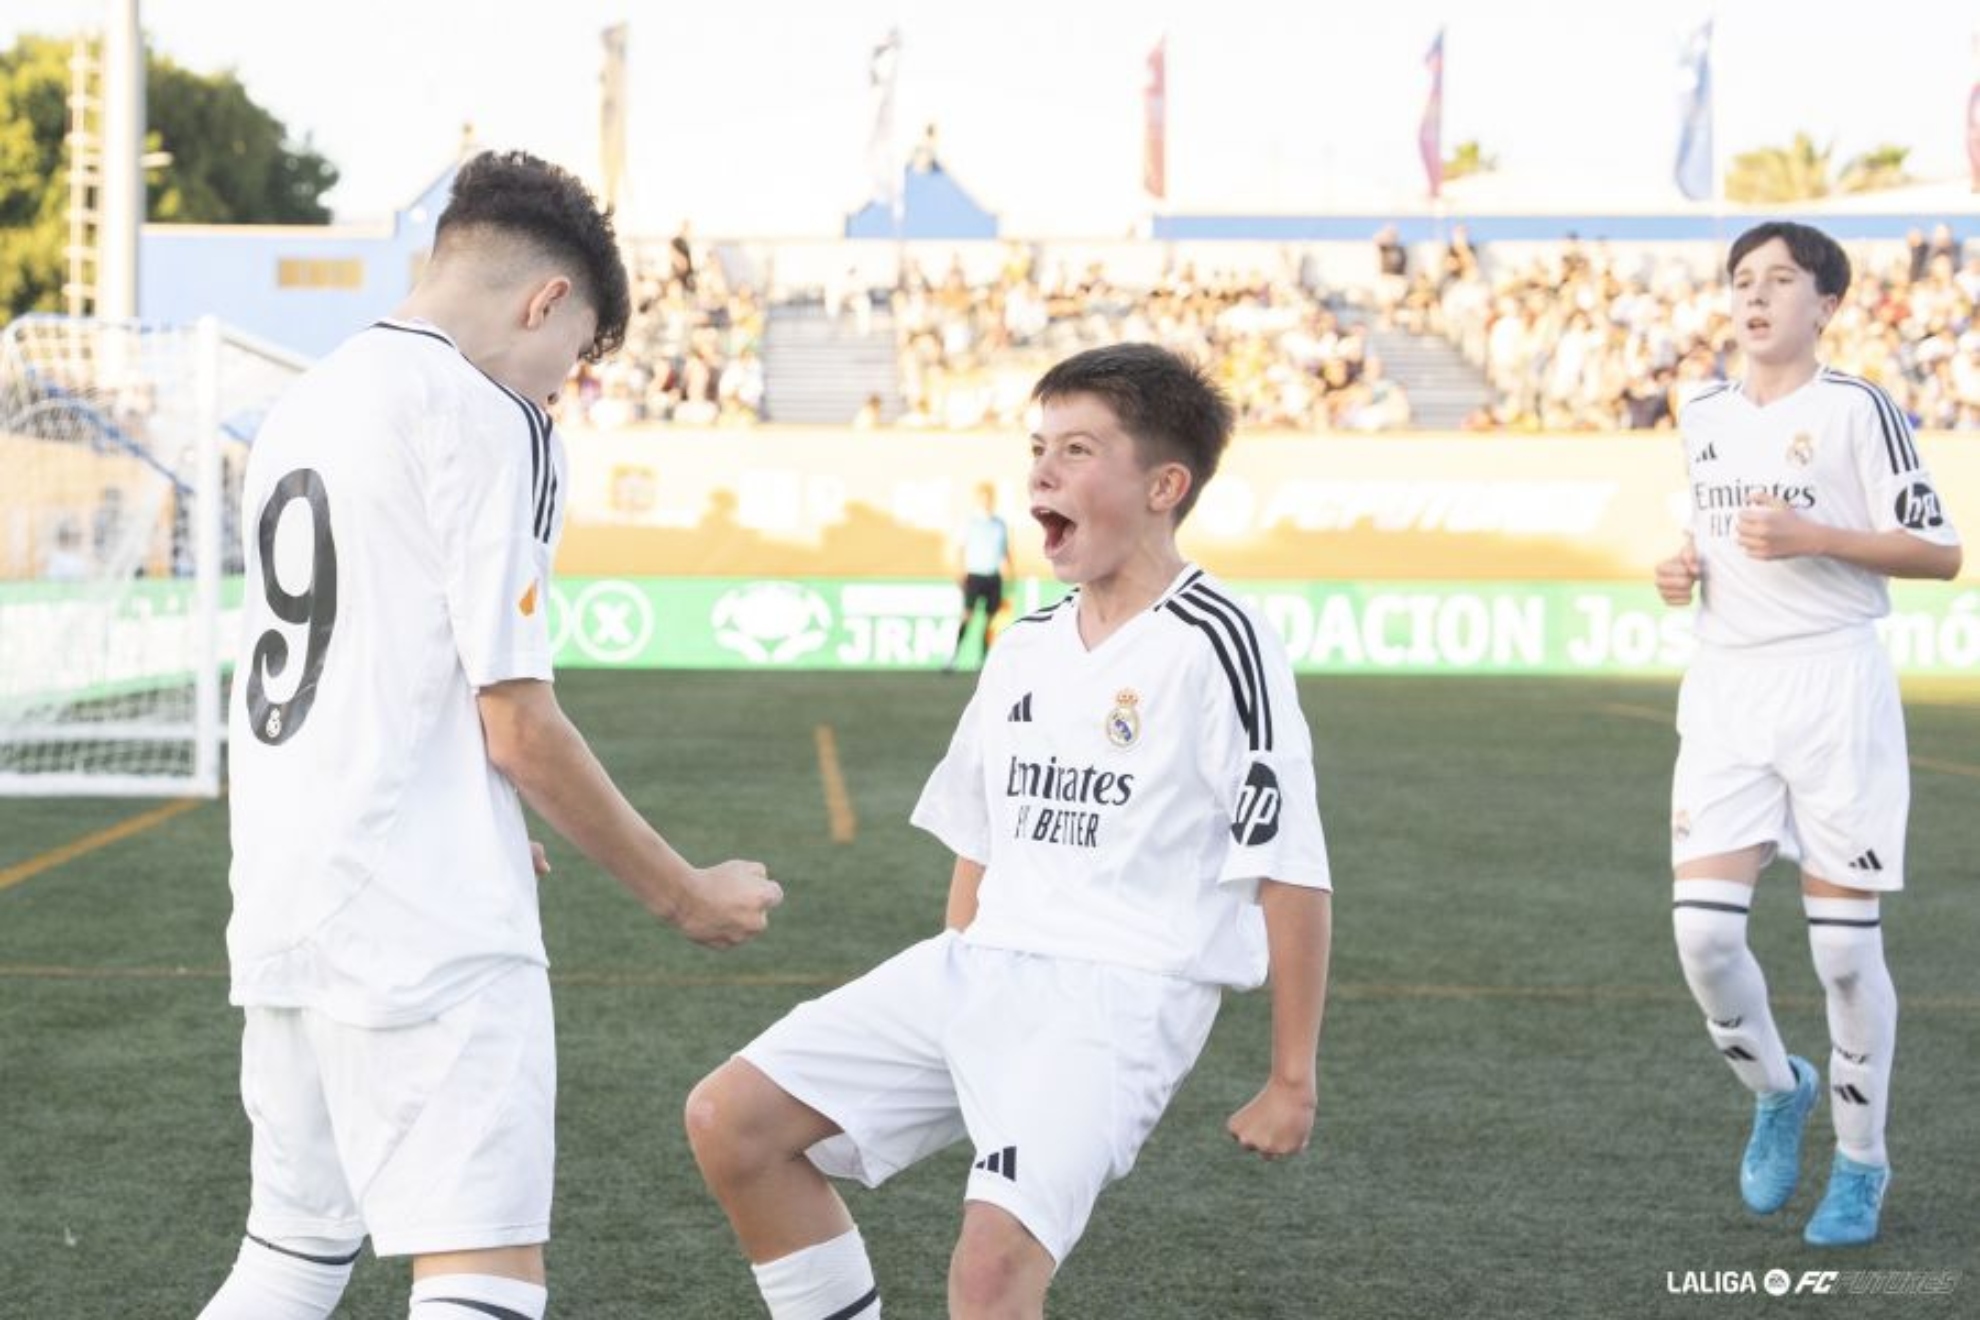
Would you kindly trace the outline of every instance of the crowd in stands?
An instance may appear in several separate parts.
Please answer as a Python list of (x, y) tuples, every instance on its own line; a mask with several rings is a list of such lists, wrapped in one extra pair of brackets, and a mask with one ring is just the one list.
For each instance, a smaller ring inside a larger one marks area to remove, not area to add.
[[(1690, 391), (1740, 371), (1724, 275), (1645, 248), (1623, 255), (1602, 240), (1510, 245), (1505, 252), (1481, 252), (1457, 224), (1443, 243), (1406, 248), (1389, 227), (1376, 234), (1366, 279), (1332, 288), (1295, 267), (1267, 273), (1210, 272), (1183, 260), (1147, 287), (1123, 288), (1100, 263), (1043, 267), (1030, 247), (1011, 243), (993, 277), (972, 281), (958, 259), (933, 276), (910, 254), (889, 300), (898, 361), (899, 426), (952, 429), (1021, 425), (1031, 384), (1049, 363), (1088, 346), (1124, 340), (1155, 341), (1211, 363), (1248, 428), (1381, 432), (1410, 427), (1412, 399), (1369, 344), (1371, 330), (1445, 339), (1484, 375), (1491, 397), (1464, 421), (1468, 430), (1601, 431), (1669, 428)], [(747, 424), (763, 417), (765, 302), (696, 248), (684, 227), (659, 261), (636, 267), (633, 317), (622, 352), (577, 374), (566, 412), (600, 428), (640, 422)], [(1922, 429), (1980, 430), (1980, 239), (1966, 253), (1944, 226), (1905, 245), (1855, 252), (1855, 281), (1822, 341), (1825, 363), (1881, 384)], [(885, 328), (861, 290), (826, 290), (826, 312), (862, 333)], [(882, 425), (883, 402), (875, 395), (848, 424)]]
[(599, 364), (581, 364), (560, 400), (560, 416), (595, 428), (610, 429), (637, 423), (671, 422), (689, 425), (750, 424), (762, 418), (765, 389), (762, 344), (769, 309), (749, 284), (732, 284), (720, 263), (700, 248), (685, 225), (657, 261), (647, 262), (635, 254), (630, 266), (632, 313), (621, 350)]
[[(1469, 423), (1479, 428), (1535, 431), (1669, 428), (1684, 400), (1706, 381), (1741, 373), (1723, 271), (1701, 279), (1680, 262), (1618, 259), (1604, 243), (1585, 244), (1571, 237), (1544, 254), (1496, 264), (1481, 260), (1456, 231), (1437, 272), (1417, 275), (1397, 314), (1415, 319), (1410, 328), (1443, 334), (1487, 374), (1495, 399)], [(1821, 344), (1825, 364), (1880, 384), (1921, 429), (1980, 430), (1980, 243), (1964, 258), (1951, 231), (1942, 226), (1929, 237), (1914, 231), (1902, 252), (1882, 259), (1857, 257), (1854, 280)]]
[(1212, 364), (1248, 427), (1383, 431), (1407, 425), (1410, 405), (1401, 384), (1386, 376), (1360, 325), (1347, 323), (1292, 269), (1275, 275), (1207, 273), (1184, 261), (1146, 289), (1128, 289), (1114, 283), (1100, 263), (1038, 271), (1029, 250), (1013, 244), (993, 281), (972, 285), (958, 262), (936, 279), (910, 260), (894, 298), (894, 324), (899, 346), (903, 425), (959, 427), (1019, 424), (1032, 383), (1051, 362), (1087, 347), (1126, 340), (1156, 342)]

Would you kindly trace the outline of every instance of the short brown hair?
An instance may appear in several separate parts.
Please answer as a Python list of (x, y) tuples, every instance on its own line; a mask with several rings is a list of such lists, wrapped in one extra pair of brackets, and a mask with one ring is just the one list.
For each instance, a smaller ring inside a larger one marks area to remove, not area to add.
[(1845, 252), (1830, 235), (1812, 226), (1788, 221), (1773, 221), (1750, 228), (1735, 240), (1729, 252), (1726, 269), (1729, 277), (1735, 273), (1740, 262), (1753, 250), (1776, 238), (1784, 243), (1796, 265), (1812, 274), (1819, 295), (1842, 297), (1851, 283), (1851, 265)]
[(1191, 473), (1190, 487), (1175, 510), (1178, 524), (1187, 516), (1216, 469), (1233, 432), (1235, 413), (1229, 398), (1202, 367), (1163, 347), (1142, 343), (1123, 343), (1087, 350), (1057, 363), (1039, 379), (1031, 399), (1042, 404), (1075, 395), (1090, 395), (1105, 403), (1137, 445), (1143, 463), (1179, 462)]

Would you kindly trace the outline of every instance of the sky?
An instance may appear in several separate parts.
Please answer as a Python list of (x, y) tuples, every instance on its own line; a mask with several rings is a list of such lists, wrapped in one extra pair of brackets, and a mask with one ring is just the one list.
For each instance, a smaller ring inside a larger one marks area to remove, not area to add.
[[(1965, 103), (1975, 80), (1980, 10), (1961, 0), (1273, 0), (706, 0), (699, 4), (587, 0), (363, 0), (273, 5), (266, 0), (142, 0), (141, 19), (153, 49), (198, 72), (235, 71), (253, 98), (337, 165), (343, 177), (327, 199), (340, 221), (385, 219), (450, 162), (469, 123), (482, 146), (527, 148), (596, 177), (602, 30), (629, 24), (629, 190), (622, 202), (622, 233), (669, 233), (685, 218), (704, 236), (829, 237), (868, 199), (869, 52), (892, 26), (902, 33), (896, 119), (902, 150), (932, 121), (944, 166), (1015, 235), (1109, 238), (1132, 232), (1157, 207), (1141, 192), (1141, 93), (1148, 50), (1167, 37), (1169, 213), (1378, 212), (1425, 197), (1415, 138), (1427, 87), (1424, 56), (1439, 27), (1446, 27), (1445, 145), (1476, 139), (1501, 167), (1501, 182), (1577, 209), (1643, 210), (1674, 206), (1679, 51), (1687, 31), (1713, 15), (1717, 155), (1785, 143), (1799, 130), (1835, 148), (1835, 162), (1888, 142), (1912, 148), (1911, 172), (1929, 180), (1965, 176)], [(108, 0), (7, 0), (0, 7), (0, 49), (24, 32), (66, 36), (100, 26)]]

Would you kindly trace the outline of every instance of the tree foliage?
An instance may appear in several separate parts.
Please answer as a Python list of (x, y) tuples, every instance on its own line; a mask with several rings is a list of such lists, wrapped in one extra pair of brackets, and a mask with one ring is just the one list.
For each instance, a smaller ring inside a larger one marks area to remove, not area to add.
[(1863, 193), (1902, 186), (1916, 181), (1904, 167), (1911, 149), (1889, 144), (1884, 144), (1849, 160), (1842, 169), (1839, 180), (1839, 190), (1845, 193)]
[[(331, 217), (320, 199), (337, 181), (337, 169), (306, 140), (292, 143), (285, 125), (251, 99), (235, 73), (199, 74), (156, 55), (147, 55), (147, 150), (170, 152), (171, 162), (147, 173), (147, 217), (152, 220), (197, 223), (322, 223)], [(25, 311), (58, 309), (65, 276), (69, 179), (67, 150), (71, 40), (26, 35), (0, 54), (0, 311), (6, 320)]]
[(1448, 181), (1496, 171), (1499, 167), (1498, 156), (1484, 152), (1479, 141), (1474, 139), (1457, 144), (1443, 164), (1443, 178)]
[(1838, 170), (1833, 164), (1834, 144), (1818, 146), (1809, 134), (1797, 133), (1789, 146), (1764, 148), (1734, 156), (1724, 184), (1729, 201), (1751, 204), (1779, 204), (1818, 199), (1837, 194), (1872, 192), (1913, 182), (1904, 165), (1911, 149), (1885, 144), (1851, 159)]

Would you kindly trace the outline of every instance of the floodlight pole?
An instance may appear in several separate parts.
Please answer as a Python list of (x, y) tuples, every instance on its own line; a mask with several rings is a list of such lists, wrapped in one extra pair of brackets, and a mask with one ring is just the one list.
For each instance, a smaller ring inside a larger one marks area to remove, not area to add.
[(144, 51), (139, 19), (139, 0), (107, 0), (101, 68), (102, 102), (99, 201), (95, 282), (95, 313), (100, 319), (133, 320), (139, 315), (138, 271), (139, 233), (146, 209), (142, 160), (146, 128)]

